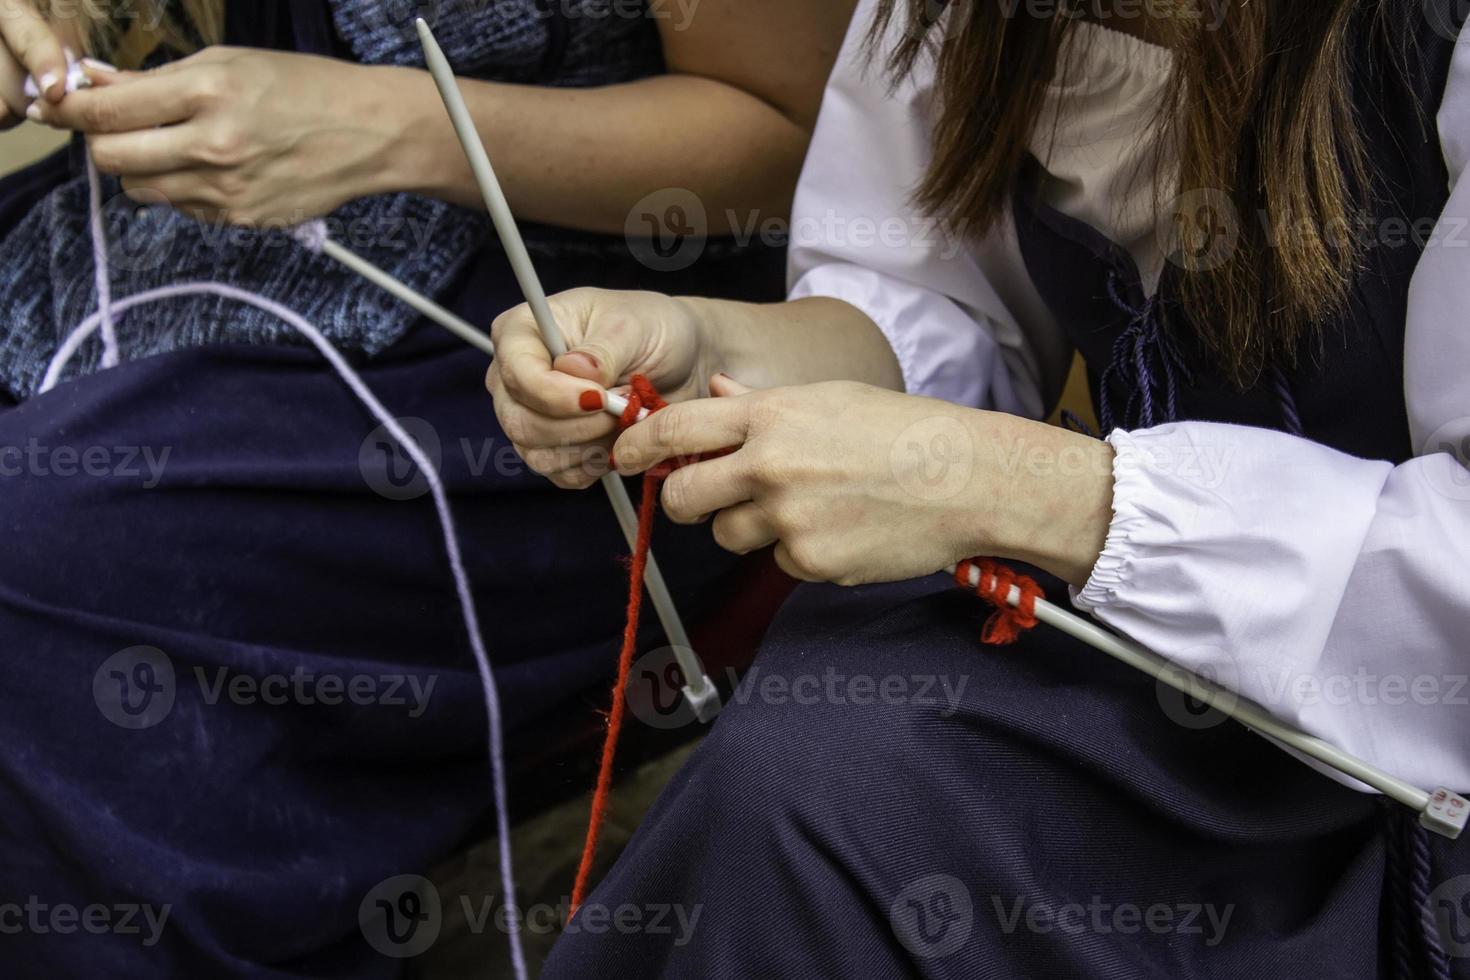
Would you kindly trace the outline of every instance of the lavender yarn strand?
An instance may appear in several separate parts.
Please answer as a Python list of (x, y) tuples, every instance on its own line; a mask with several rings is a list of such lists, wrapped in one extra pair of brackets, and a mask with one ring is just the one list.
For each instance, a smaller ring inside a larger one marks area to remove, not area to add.
[(102, 369), (115, 367), (121, 362), (115, 324), (110, 282), (110, 271), (108, 262), (106, 233), (101, 206), (101, 187), (100, 176), (90, 152), (86, 156), (86, 168), (89, 187), (90, 217), (96, 288), (103, 346)]
[(507, 914), (507, 929), (515, 977), (520, 980), (528, 978), (515, 895), (503, 742), (501, 704), (462, 555), (448, 495), (442, 477), (430, 458), (374, 395), (369, 387), (317, 328), (294, 311), (265, 297), (218, 282), (197, 282), (172, 285), (126, 297), (114, 303), (110, 292), (105, 233), (101, 212), (100, 181), (90, 155), (87, 162), (91, 188), (90, 211), (100, 308), (76, 327), (57, 350), (47, 370), (40, 392), (54, 388), (81, 345), (100, 328), (104, 347), (103, 367), (119, 363), (115, 318), (139, 305), (190, 295), (212, 295), (249, 305), (279, 318), (304, 336), (321, 354), (373, 416), (400, 445), (426, 478), (442, 530), (447, 556), (465, 626), (481, 680), (488, 719), (488, 743), (497, 829), (501, 883)]

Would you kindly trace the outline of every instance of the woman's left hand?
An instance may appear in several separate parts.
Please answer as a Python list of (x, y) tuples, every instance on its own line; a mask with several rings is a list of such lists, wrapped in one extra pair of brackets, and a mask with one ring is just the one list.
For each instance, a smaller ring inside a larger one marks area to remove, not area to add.
[(673, 405), (624, 433), (613, 450), (617, 467), (624, 475), (644, 471), (657, 463), (735, 447), (734, 453), (683, 467), (667, 478), (661, 502), (673, 521), (694, 524), (714, 515), (714, 538), (725, 549), (742, 554), (775, 544), (778, 564), (795, 578), (848, 585), (907, 579), (932, 573), (967, 557), (982, 555), (1028, 561), (1081, 585), (1101, 550), (1111, 516), (1112, 449), (1105, 443), (1040, 423), (848, 382), (835, 382), (755, 392), (719, 375), (709, 386), (718, 397)]
[(210, 47), (192, 56), (147, 72), (112, 72), (91, 63), (87, 68), (95, 87), (70, 93), (57, 104), (36, 102), (31, 119), (86, 134), (99, 170), (122, 177), (127, 194), (145, 203), (167, 203), (199, 218), (249, 226), (271, 223), (295, 224), (324, 215), (348, 200), (381, 190), (385, 159), (397, 135), (388, 117), (395, 100), (378, 69), (316, 56), (239, 48)]

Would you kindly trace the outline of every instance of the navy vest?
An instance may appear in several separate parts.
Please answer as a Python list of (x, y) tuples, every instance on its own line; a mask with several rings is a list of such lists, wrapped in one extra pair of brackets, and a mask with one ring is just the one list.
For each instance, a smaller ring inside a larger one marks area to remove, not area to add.
[(1012, 200), (1022, 255), (1037, 289), (1086, 364), (1094, 405), (1105, 427), (1140, 428), (1175, 420), (1219, 421), (1291, 431), (1359, 457), (1401, 462), (1413, 456), (1403, 391), (1404, 337), (1408, 286), (1428, 234), (1448, 199), (1448, 182), (1436, 121), (1460, 19), (1449, 12), (1454, 0), (1390, 0), (1375, 31), (1368, 23), (1381, 4), (1365, 1), (1350, 82), (1367, 152), (1371, 186), (1361, 202), (1369, 246), (1343, 312), (1321, 326), (1320, 343), (1308, 346), (1296, 366), (1271, 366), (1253, 389), (1244, 392), (1209, 367), (1169, 297), (1176, 295), (1181, 268), (1169, 262), (1152, 303), (1145, 298), (1140, 275), (1130, 253), (1086, 224), (1058, 212), (1039, 198), (1040, 163), (1029, 158)]

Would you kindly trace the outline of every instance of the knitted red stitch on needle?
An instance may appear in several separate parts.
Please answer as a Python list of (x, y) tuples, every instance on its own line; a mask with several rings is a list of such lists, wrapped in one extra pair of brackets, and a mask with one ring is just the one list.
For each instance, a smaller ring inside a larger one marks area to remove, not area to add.
[[(960, 562), (956, 570), (955, 579), (962, 588), (973, 589), (982, 598), (995, 607), (995, 611), (987, 621), (982, 633), (983, 643), (994, 645), (1009, 645), (1017, 641), (1022, 633), (1035, 627), (1038, 623), (1035, 613), (1035, 602), (1045, 594), (1036, 581), (990, 559), (977, 558)], [(1013, 586), (1019, 588), (1021, 595), (1019, 607), (1012, 607), (1008, 601)], [(971, 582), (971, 569), (979, 570), (979, 586), (974, 586)]]

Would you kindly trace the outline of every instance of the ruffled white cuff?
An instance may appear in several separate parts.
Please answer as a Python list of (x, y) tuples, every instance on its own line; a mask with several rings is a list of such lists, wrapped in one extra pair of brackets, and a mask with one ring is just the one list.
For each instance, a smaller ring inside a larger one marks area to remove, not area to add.
[(1144, 509), (1144, 503), (1149, 497), (1150, 484), (1141, 473), (1140, 456), (1135, 440), (1125, 431), (1117, 430), (1107, 437), (1115, 452), (1113, 466), (1114, 488), (1114, 514), (1109, 526), (1104, 547), (1084, 587), (1071, 590), (1074, 604), (1083, 609), (1094, 610), (1111, 602), (1129, 579), (1132, 563), (1144, 538), (1148, 536), (1150, 516)]

